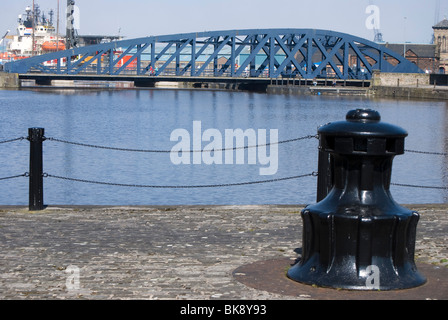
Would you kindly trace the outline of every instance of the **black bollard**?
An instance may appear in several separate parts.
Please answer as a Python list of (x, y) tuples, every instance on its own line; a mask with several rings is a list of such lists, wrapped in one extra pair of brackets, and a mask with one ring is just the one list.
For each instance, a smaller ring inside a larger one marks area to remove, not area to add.
[(29, 190), (29, 211), (36, 211), (44, 209), (43, 194), (43, 141), (45, 140), (44, 135), (44, 128), (29, 128), (29, 132), (28, 139), (30, 142), (30, 155)]
[(317, 195), (317, 202), (319, 202), (327, 196), (331, 189), (333, 185), (332, 169), (332, 165), (331, 154), (325, 150), (319, 149), (318, 166), (318, 172)]
[(399, 127), (380, 122), (381, 118), (377, 111), (359, 109), (350, 111), (347, 115), (346, 120), (325, 125), (319, 129), (320, 151), (330, 153), (331, 162), (328, 166), (332, 172), (327, 175), (331, 179), (332, 187), (327, 196), (317, 204), (308, 206), (302, 211), (303, 229), (302, 255), (300, 261), (287, 272), (289, 278), (302, 283), (324, 287), (354, 290), (390, 290), (412, 288), (423, 284), (427, 281), (417, 270), (414, 260), (416, 230), (419, 217), (418, 213), (399, 206), (393, 199), (389, 191), (393, 158), (404, 153), (404, 142), (407, 132)]

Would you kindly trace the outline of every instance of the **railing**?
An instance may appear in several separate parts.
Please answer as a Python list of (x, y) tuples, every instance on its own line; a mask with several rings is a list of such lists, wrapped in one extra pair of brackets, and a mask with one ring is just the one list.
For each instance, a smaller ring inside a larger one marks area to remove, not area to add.
[[(168, 153), (172, 152), (171, 150), (143, 149), (133, 149), (89, 144), (77, 142), (51, 137), (45, 137), (43, 128), (28, 128), (28, 137), (19, 137), (0, 141), (0, 146), (11, 143), (28, 140), (30, 144), (29, 167), (29, 171), (22, 174), (0, 177), (0, 181), (22, 178), (29, 178), (29, 210), (33, 211), (44, 210), (44, 204), (43, 197), (44, 191), (44, 178), (49, 178), (67, 181), (72, 181), (82, 183), (123, 187), (140, 188), (175, 189), (187, 189), (210, 188), (241, 186), (272, 183), (311, 177), (319, 177), (319, 172), (313, 172), (287, 177), (254, 181), (249, 181), (221, 184), (191, 185), (151, 185), (125, 184), (117, 182), (98, 181), (92, 180), (82, 179), (74, 177), (66, 177), (43, 172), (43, 142), (47, 141), (64, 144), (69, 144), (87, 148), (92, 148), (125, 152), (154, 153)], [(402, 187), (414, 188), (431, 189), (448, 190), (448, 187), (438, 186), (430, 186), (409, 184), (391, 183), (391, 185)], [(318, 135), (309, 135), (281, 141), (275, 143), (279, 145), (307, 140), (314, 139), (318, 139)], [(448, 153), (413, 150), (405, 150), (406, 152), (411, 153), (439, 156), (448, 156)], [(228, 149), (214, 150), (219, 151), (256, 148), (262, 146), (269, 146), (275, 144), (273, 143), (268, 143), (261, 145), (235, 147)], [(203, 152), (203, 150), (192, 150), (188, 152)], [(318, 185), (318, 190), (322, 187)]]

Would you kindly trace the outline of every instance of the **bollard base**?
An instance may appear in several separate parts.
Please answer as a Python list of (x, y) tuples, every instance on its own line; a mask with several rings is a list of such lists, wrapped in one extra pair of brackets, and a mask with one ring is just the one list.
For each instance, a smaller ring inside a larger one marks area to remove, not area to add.
[(396, 301), (401, 300), (405, 301), (416, 300), (448, 300), (448, 268), (431, 264), (417, 262), (418, 269), (427, 276), (427, 281), (424, 285), (403, 290), (349, 290), (319, 287), (305, 284), (289, 279), (286, 275), (285, 271), (291, 268), (295, 261), (289, 258), (277, 258), (279, 259), (262, 260), (243, 265), (234, 270), (232, 274), (235, 280), (251, 288), (261, 291), (277, 294), (283, 297), (291, 297), (297, 300), (314, 300), (323, 301), (327, 300), (366, 301)]
[(301, 283), (329, 288), (353, 290), (393, 290), (413, 288), (424, 284), (427, 280), (418, 271), (414, 261), (414, 253), (416, 229), (419, 218), (418, 212), (411, 212), (407, 215), (367, 216), (363, 215), (357, 216), (330, 214), (315, 212), (306, 209), (302, 212), (303, 226), (303, 248), (301, 260), (288, 271), (287, 276), (291, 279)]

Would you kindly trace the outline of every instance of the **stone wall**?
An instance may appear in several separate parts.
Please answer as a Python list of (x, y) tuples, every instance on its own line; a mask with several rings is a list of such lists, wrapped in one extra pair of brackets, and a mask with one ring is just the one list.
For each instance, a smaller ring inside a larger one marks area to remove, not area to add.
[(386, 73), (374, 72), (372, 80), (371, 92), (378, 97), (388, 97), (414, 99), (425, 99), (448, 100), (448, 89), (441, 87), (436, 87), (432, 85), (430, 80), (431, 76), (430, 74), (422, 74)]
[(395, 98), (416, 99), (427, 99), (444, 100), (448, 100), (448, 90), (445, 90), (437, 88), (426, 88), (404, 87), (378, 86), (371, 89), (371, 91), (375, 96), (380, 97), (391, 97)]
[(0, 72), (0, 89), (3, 88), (19, 88), (20, 86), (20, 81), (18, 75), (19, 74), (15, 74)]
[(408, 73), (388, 73), (374, 72), (372, 80), (373, 80), (373, 87), (413, 87), (426, 86), (430, 84), (430, 74)]

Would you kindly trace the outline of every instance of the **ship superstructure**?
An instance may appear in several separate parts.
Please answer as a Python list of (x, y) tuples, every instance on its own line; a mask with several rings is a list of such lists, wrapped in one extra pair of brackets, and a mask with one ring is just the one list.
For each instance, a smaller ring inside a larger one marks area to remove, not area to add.
[(47, 17), (46, 13), (41, 11), (39, 5), (34, 5), (34, 11), (29, 5), (25, 10), (25, 14), (18, 15), (18, 20), (17, 33), (9, 44), (7, 51), (17, 59), (30, 57), (31, 56), (61, 50), (65, 50), (65, 38), (58, 35), (53, 23), (54, 11), (50, 10)]

